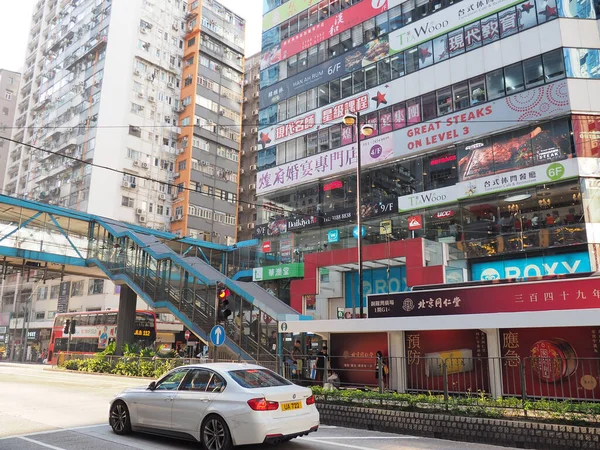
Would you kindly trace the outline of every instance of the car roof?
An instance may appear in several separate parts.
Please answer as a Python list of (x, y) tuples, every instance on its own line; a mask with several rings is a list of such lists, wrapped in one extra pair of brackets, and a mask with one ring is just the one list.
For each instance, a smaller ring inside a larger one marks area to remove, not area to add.
[(180, 368), (205, 368), (212, 369), (218, 371), (246, 370), (265, 369), (265, 367), (258, 365), (254, 364), (240, 363), (204, 363), (200, 364), (194, 364), (177, 367)]

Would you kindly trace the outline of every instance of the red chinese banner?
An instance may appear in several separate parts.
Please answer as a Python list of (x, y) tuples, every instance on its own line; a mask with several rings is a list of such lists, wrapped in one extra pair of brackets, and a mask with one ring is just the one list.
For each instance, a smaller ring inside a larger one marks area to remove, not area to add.
[(368, 318), (395, 317), (409, 317), (466, 314), (484, 314), (489, 313), (586, 309), (600, 308), (600, 279), (595, 277), (581, 279), (555, 280), (539, 282), (523, 282), (462, 288), (416, 291), (387, 294), (368, 295)]
[(489, 392), (489, 371), (487, 359), (487, 336), (482, 330), (430, 330), (428, 331), (409, 331), (405, 333), (407, 380), (407, 390), (435, 392), (443, 391), (444, 385), (444, 371), (448, 379), (448, 388), (450, 392), (471, 392), (475, 393), (479, 391)]
[(376, 352), (381, 351), (385, 358), (388, 354), (388, 343), (387, 333), (346, 334), (331, 334), (329, 345), (329, 351), (331, 364), (331, 368), (338, 374), (342, 385), (353, 385), (358, 386), (373, 385), (377, 385)]
[(388, 9), (388, 0), (365, 0), (354, 6), (338, 13), (319, 23), (283, 41), (275, 47), (263, 53), (261, 60), (261, 70), (288, 58), (298, 53), (345, 31), (365, 21), (374, 17)]
[(313, 128), (315, 125), (316, 117), (314, 113), (313, 113), (281, 126), (278, 126), (275, 131), (276, 139), (282, 139), (287, 137), (304, 131)]
[(341, 119), (349, 112), (359, 112), (369, 108), (369, 98), (368, 93), (351, 99), (346, 100), (322, 111), (322, 124)]
[(521, 395), (524, 381), (527, 397), (573, 398), (579, 400), (600, 400), (600, 353), (600, 326), (594, 327), (537, 328), (523, 329), (500, 329), (501, 354), (503, 358), (502, 365), (503, 395)]

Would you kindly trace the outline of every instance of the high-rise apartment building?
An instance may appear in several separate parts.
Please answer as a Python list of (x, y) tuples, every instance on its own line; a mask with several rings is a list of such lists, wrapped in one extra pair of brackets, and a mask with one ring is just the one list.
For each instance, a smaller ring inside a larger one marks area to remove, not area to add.
[[(280, 265), (254, 269), (261, 280), (291, 280), (291, 306), (318, 319), (356, 318), (364, 309), (366, 320), (312, 321), (287, 326), (289, 331), (316, 332), (329, 339), (330, 355), (371, 354), (378, 350), (403, 359), (397, 372), (422, 374), (419, 357), (461, 355), (526, 358), (537, 355), (541, 344), (557, 338), (581, 357), (598, 357), (597, 319), (586, 322), (592, 303), (583, 303), (599, 293), (569, 280), (555, 280), (525, 287), (494, 301), (491, 287), (473, 291), (458, 286), (452, 296), (440, 290), (411, 295), (408, 288), (421, 285), (508, 279), (595, 272), (600, 268), (598, 226), (599, 222), (600, 39), (597, 2), (552, 0), (453, 0), (277, 0), (265, 2), (261, 67), (257, 193), (268, 219), (254, 229), (271, 261)], [(371, 339), (329, 334), (333, 328), (338, 332), (385, 331)], [(357, 202), (361, 201), (362, 230), (357, 227)], [(362, 173), (357, 184), (357, 155), (360, 147)], [(354, 124), (343, 123), (347, 113), (354, 115)], [(468, 292), (481, 292), (470, 304)], [(385, 293), (367, 302), (368, 293)], [(365, 287), (360, 293), (359, 266)], [(364, 251), (357, 252), (358, 238)]]
[(19, 83), (20, 83), (21, 73), (10, 71), (4, 69), (0, 69), (0, 186), (3, 186), (3, 182), (7, 165), (10, 143), (1, 137), (10, 138), (12, 133), (12, 129), (16, 108)]
[(179, 141), (175, 178), (176, 189), (173, 193), (173, 220), (171, 231), (179, 234), (230, 246), (235, 242), (237, 213), (239, 159), (241, 136), (241, 119), (243, 79), (243, 57), (245, 33), (245, 21), (214, 0), (196, 0), (189, 3), (186, 8), (181, 95), (179, 114), (182, 130)]
[[(177, 152), (179, 95), (184, 48), (186, 4), (180, 0), (161, 0), (150, 2), (142, 0), (117, 1), (99, 0), (39, 0), (34, 7), (22, 83), (20, 87), (13, 139), (24, 143), (11, 145), (4, 189), (8, 193), (159, 229), (168, 229), (172, 214), (172, 196)], [(126, 173), (115, 172), (97, 166), (106, 166)]]
[(245, 62), (244, 73), (244, 90), (242, 122), (242, 148), (240, 157), (238, 222), (237, 241), (245, 241), (253, 238), (257, 217), (256, 177), (257, 167), (257, 154), (258, 146), (257, 142), (258, 130), (257, 120), (259, 107), (260, 53), (247, 57)]

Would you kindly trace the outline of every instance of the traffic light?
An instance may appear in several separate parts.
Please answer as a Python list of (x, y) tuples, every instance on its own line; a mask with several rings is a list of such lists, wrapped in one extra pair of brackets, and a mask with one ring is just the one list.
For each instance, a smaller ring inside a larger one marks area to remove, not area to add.
[(226, 287), (223, 283), (218, 283), (217, 288), (217, 301), (218, 299), (217, 317), (218, 321), (223, 321), (227, 320), (232, 313), (230, 309), (228, 308), (229, 302), (228, 298), (231, 294), (230, 289)]
[(70, 334), (75, 334), (76, 332), (76, 320), (71, 320), (70, 327)]
[(64, 326), (63, 334), (67, 335), (69, 334), (71, 321), (68, 318), (65, 323), (65, 328)]

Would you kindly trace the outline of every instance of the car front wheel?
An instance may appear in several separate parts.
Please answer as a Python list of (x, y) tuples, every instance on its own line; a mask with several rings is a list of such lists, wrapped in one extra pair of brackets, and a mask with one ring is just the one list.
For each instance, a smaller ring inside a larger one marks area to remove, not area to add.
[(231, 436), (227, 425), (223, 419), (216, 415), (210, 415), (203, 421), (201, 432), (201, 440), (206, 450), (231, 450), (233, 447)]
[(119, 435), (125, 435), (131, 433), (131, 421), (129, 412), (127, 407), (124, 402), (120, 401), (115, 401), (111, 407), (109, 417), (109, 423), (114, 432)]

